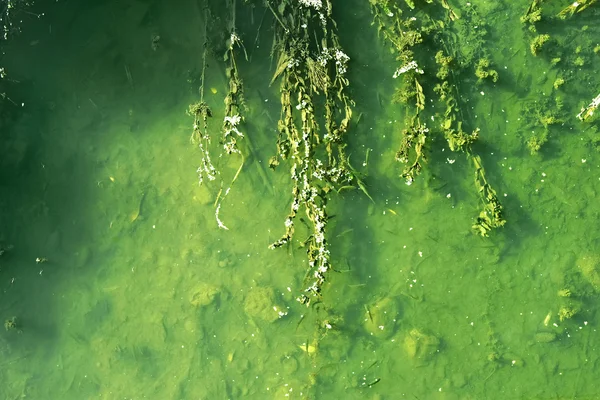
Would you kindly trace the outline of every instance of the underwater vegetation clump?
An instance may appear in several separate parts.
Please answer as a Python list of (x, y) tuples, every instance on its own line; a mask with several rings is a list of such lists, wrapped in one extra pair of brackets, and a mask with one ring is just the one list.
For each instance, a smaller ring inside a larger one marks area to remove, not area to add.
[[(346, 71), (352, 67), (351, 57), (342, 46), (335, 17), (336, 3), (330, 0), (247, 0), (243, 1), (227, 0), (224, 8), (210, 2), (203, 11), (206, 24), (213, 31), (221, 33), (224, 43), (210, 43), (209, 39), (219, 35), (204, 33), (204, 50), (199, 102), (190, 106), (189, 113), (194, 116), (192, 141), (199, 147), (201, 158), (198, 174), (200, 183), (222, 177), (215, 203), (215, 215), (218, 228), (229, 229), (220, 217), (223, 201), (231, 191), (248, 155), (253, 153), (252, 138), (243, 132), (245, 118), (244, 86), (239, 62), (252, 63), (245, 44), (253, 40), (255, 46), (265, 23), (270, 20), (272, 77), (269, 84), (279, 87), (280, 109), (273, 139), (276, 152), (267, 162), (272, 169), (283, 167), (289, 170), (289, 213), (284, 219), (282, 236), (269, 246), (272, 250), (288, 245), (294, 239), (299, 212), (305, 213), (309, 227), (308, 237), (299, 241), (307, 252), (307, 267), (304, 291), (298, 297), (299, 302), (309, 305), (312, 299), (319, 298), (332, 268), (328, 237), (329, 214), (327, 206), (332, 196), (340, 196), (345, 188), (358, 188), (371, 200), (376, 202), (368, 191), (362, 174), (351, 166), (347, 152), (348, 137), (353, 131), (355, 100), (351, 96), (351, 82)], [(503, 78), (487, 45), (489, 27), (476, 5), (468, 4), (457, 8), (445, 0), (420, 2), (384, 0), (371, 0), (365, 3), (371, 10), (373, 28), (395, 59), (397, 67), (391, 76), (381, 78), (396, 86), (391, 103), (396, 105), (403, 127), (394, 133), (399, 145), (394, 158), (401, 166), (400, 176), (408, 186), (412, 185), (427, 166), (429, 154), (447, 149), (464, 155), (470, 164), (474, 183), (474, 193), (481, 205), (471, 224), (474, 234), (486, 237), (506, 223), (503, 206), (494, 186), (495, 176), (489, 177), (485, 167), (485, 161), (478, 152), (479, 142), (486, 139), (486, 133), (469, 118), (472, 86), (480, 88), (501, 83)], [(225, 180), (213, 164), (209, 148), (216, 139), (206, 125), (213, 112), (204, 100), (206, 52), (209, 45), (224, 49), (223, 66), (228, 83), (220, 137), (221, 154), (217, 157), (234, 156), (239, 157), (239, 165), (232, 179)], [(531, 154), (538, 154), (550, 139), (552, 130), (566, 119), (561, 107), (561, 94), (571, 78), (563, 74), (554, 80), (555, 98), (533, 103), (524, 113), (526, 121), (534, 127), (524, 144)], [(541, 23), (552, 18), (562, 20), (574, 17), (591, 6), (594, 2), (585, 2), (550, 15), (542, 8), (542, 2), (534, 0), (520, 17), (533, 56), (549, 57), (556, 63), (565, 56), (549, 46), (555, 39), (539, 28)], [(245, 9), (264, 11), (259, 25), (240, 30), (235, 16)], [(596, 96), (577, 116), (581, 121), (589, 121), (600, 102)]]

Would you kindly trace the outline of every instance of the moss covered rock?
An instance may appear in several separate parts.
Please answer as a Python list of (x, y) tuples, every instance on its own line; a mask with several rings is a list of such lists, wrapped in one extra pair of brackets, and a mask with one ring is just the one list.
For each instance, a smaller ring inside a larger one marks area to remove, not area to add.
[(579, 258), (577, 262), (577, 266), (583, 277), (593, 286), (596, 291), (600, 290), (600, 256), (596, 255), (587, 255)]
[(404, 348), (410, 358), (419, 364), (424, 364), (429, 362), (435, 354), (439, 352), (440, 344), (440, 340), (435, 336), (423, 333), (422, 331), (415, 328), (409, 331), (405, 337), (404, 342)]
[(218, 287), (211, 285), (207, 283), (199, 283), (192, 291), (190, 295), (189, 300), (192, 305), (196, 307), (203, 307), (212, 304), (219, 293)]
[(366, 314), (364, 321), (364, 325), (366, 330), (370, 335), (385, 339), (391, 336), (395, 332), (397, 322), (400, 317), (400, 311), (398, 303), (394, 298), (387, 297), (379, 300), (373, 304), (367, 307)]
[(283, 312), (285, 314), (284, 308), (276, 304), (272, 289), (261, 287), (257, 287), (250, 290), (246, 296), (244, 303), (244, 311), (251, 317), (261, 319), (268, 322), (272, 322), (281, 317)]

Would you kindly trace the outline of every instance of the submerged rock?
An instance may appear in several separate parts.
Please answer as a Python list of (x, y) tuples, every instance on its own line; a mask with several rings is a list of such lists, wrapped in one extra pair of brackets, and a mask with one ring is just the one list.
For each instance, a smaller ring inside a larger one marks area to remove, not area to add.
[(439, 352), (440, 340), (435, 336), (426, 334), (414, 327), (406, 336), (404, 340), (404, 348), (411, 359), (420, 364), (424, 364), (429, 362), (435, 354)]
[(366, 330), (370, 335), (385, 339), (391, 336), (396, 331), (396, 324), (400, 317), (399, 305), (394, 298), (386, 297), (379, 300), (366, 308), (366, 315), (364, 321), (364, 326)]
[(593, 286), (596, 291), (600, 291), (600, 256), (594, 255), (589, 255), (581, 257), (577, 260), (577, 265), (583, 277)]
[(218, 287), (211, 285), (207, 283), (199, 283), (192, 291), (189, 300), (192, 305), (196, 307), (203, 307), (212, 304), (219, 293)]
[(557, 339), (557, 335), (553, 332), (537, 332), (534, 338), (535, 342), (540, 343), (549, 343), (554, 341)]
[(273, 322), (288, 312), (282, 307), (275, 304), (275, 298), (271, 289), (263, 287), (257, 287), (250, 290), (246, 296), (244, 303), (244, 309), (248, 316), (261, 319), (268, 322)]

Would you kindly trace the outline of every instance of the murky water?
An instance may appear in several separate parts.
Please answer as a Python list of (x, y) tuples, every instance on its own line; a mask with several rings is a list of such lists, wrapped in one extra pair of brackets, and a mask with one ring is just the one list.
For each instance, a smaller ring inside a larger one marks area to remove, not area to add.
[[(2, 108), (0, 179), (0, 245), (15, 245), (0, 257), (0, 318), (16, 322), (0, 332), (0, 397), (8, 399), (488, 399), (592, 399), (598, 397), (598, 292), (600, 288), (599, 207), (595, 199), (600, 183), (597, 121), (580, 122), (575, 116), (600, 92), (599, 15), (597, 5), (561, 23), (537, 23), (539, 33), (549, 33), (554, 41), (533, 57), (529, 45), (534, 35), (519, 20), (530, 3), (477, 1), (454, 7), (464, 20), (453, 25), (464, 56), (470, 55), (469, 35), (486, 28), (484, 47), (500, 79), (478, 82), (474, 75), (460, 82), (462, 118), (481, 132), (473, 151), (481, 156), (488, 178), (504, 206), (507, 225), (483, 239), (470, 231), (479, 206), (472, 166), (463, 153), (452, 153), (441, 135), (434, 137), (424, 173), (410, 187), (399, 177), (402, 166), (394, 161), (407, 110), (393, 103), (395, 60), (373, 26), (369, 1), (333, 2), (341, 42), (351, 59), (348, 78), (360, 121), (348, 134), (350, 161), (363, 175), (373, 202), (357, 190), (330, 196), (328, 236), (334, 267), (320, 301), (307, 308), (294, 300), (303, 289), (307, 263), (302, 224), (292, 245), (275, 250), (267, 248), (283, 234), (291, 193), (288, 166), (271, 171), (267, 160), (274, 155), (279, 104), (278, 85), (268, 86), (272, 75), (270, 14), (238, 4), (238, 18), (251, 61), (239, 63), (248, 109), (244, 127), (250, 146), (240, 174), (219, 213), (228, 230), (217, 228), (214, 203), (221, 186), (196, 182), (200, 153), (190, 142), (193, 120), (185, 111), (197, 99), (203, 49), (203, 15), (196, 2), (125, 1), (38, 3), (31, 12), (46, 12), (41, 18), (24, 13), (23, 32), (3, 45), (8, 76)], [(205, 97), (220, 122), (227, 81), (221, 52), (209, 51)], [(225, 180), (233, 178), (240, 164), (239, 157), (222, 157), (215, 160)], [(526, 141), (547, 132), (547, 140), (536, 155), (530, 154)], [(557, 13), (562, 7), (554, 5), (546, 12)]]

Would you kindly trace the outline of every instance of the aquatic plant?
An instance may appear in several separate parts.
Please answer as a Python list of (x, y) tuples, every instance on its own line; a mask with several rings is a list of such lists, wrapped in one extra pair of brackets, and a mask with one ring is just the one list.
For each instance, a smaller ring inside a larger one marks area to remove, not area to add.
[[(410, 186), (422, 170), (432, 138), (437, 133), (442, 133), (451, 151), (462, 151), (470, 159), (475, 171), (475, 185), (483, 207), (473, 226), (473, 231), (482, 236), (487, 236), (492, 229), (503, 226), (505, 222), (502, 213), (502, 208), (495, 191), (487, 180), (481, 158), (473, 153), (472, 146), (481, 133), (478, 127), (471, 133), (464, 132), (463, 125), (465, 120), (462, 116), (460, 87), (461, 75), (464, 70), (473, 68), (480, 82), (489, 77), (495, 83), (498, 79), (498, 72), (489, 68), (490, 62), (484, 46), (485, 26), (473, 6), (468, 7), (461, 20), (446, 2), (427, 5), (403, 7), (401, 1), (371, 1), (375, 25), (383, 38), (390, 46), (400, 65), (392, 77), (401, 79), (394, 96), (396, 101), (409, 105), (412, 99), (415, 107), (405, 119), (407, 125), (402, 131), (400, 148), (396, 154), (396, 160), (406, 165), (401, 175)], [(426, 97), (423, 83), (429, 74), (420, 65), (437, 66), (436, 77), (441, 81), (435, 84), (432, 91), (439, 96), (438, 101), (446, 107), (443, 116), (436, 113), (433, 107), (426, 107)], [(464, 46), (457, 42), (456, 35), (447, 34), (453, 23), (461, 32), (472, 31), (465, 28), (478, 25), (480, 33), (464, 39), (470, 42), (471, 46)], [(414, 47), (434, 44), (435, 49), (419, 52), (421, 59), (415, 60)], [(431, 115), (431, 119), (440, 121), (437, 129), (425, 127), (424, 115)]]
[[(209, 0), (204, 11), (204, 48), (199, 101), (191, 105), (188, 111), (194, 118), (192, 141), (200, 150), (199, 183), (221, 179), (215, 203), (215, 217), (219, 228), (228, 229), (220, 217), (221, 207), (242, 170), (248, 153), (253, 151), (250, 139), (243, 128), (246, 116), (243, 81), (238, 66), (238, 60), (252, 61), (244, 44), (244, 33), (236, 28), (236, 13), (244, 7), (263, 9), (264, 13), (258, 28), (259, 34), (266, 16), (270, 17), (273, 42), (271, 49), (272, 72), (271, 85), (279, 85), (279, 117), (276, 123), (275, 154), (269, 160), (269, 166), (274, 169), (284, 165), (289, 171), (289, 212), (284, 218), (282, 235), (268, 247), (276, 249), (290, 244), (296, 232), (296, 222), (300, 213), (307, 215), (308, 237), (300, 242), (307, 252), (307, 280), (298, 300), (306, 305), (319, 296), (332, 268), (327, 237), (330, 217), (327, 208), (328, 200), (348, 188), (358, 188), (374, 203), (359, 173), (350, 164), (346, 149), (355, 103), (349, 93), (350, 82), (347, 73), (351, 59), (342, 46), (334, 17), (332, 0), (228, 0), (224, 3)], [(487, 49), (487, 25), (475, 5), (469, 4), (456, 11), (445, 1), (370, 0), (364, 4), (372, 11), (372, 25), (395, 58), (397, 66), (387, 79), (395, 84), (393, 101), (404, 114), (400, 119), (403, 125), (395, 132), (398, 148), (394, 157), (402, 166), (399, 175), (407, 185), (412, 185), (427, 166), (429, 154), (438, 146), (464, 154), (472, 168), (476, 193), (482, 206), (473, 219), (472, 230), (478, 235), (487, 236), (495, 229), (505, 225), (503, 207), (484, 167), (484, 161), (476, 150), (476, 143), (486, 136), (465, 114), (469, 99), (468, 87), (471, 83), (479, 89), (497, 82), (502, 78), (493, 65), (494, 56)], [(213, 112), (204, 97), (206, 60), (210, 42), (217, 49), (224, 49), (223, 67), (228, 83), (219, 138), (220, 152), (219, 159), (226, 156), (239, 157), (239, 165), (228, 179), (213, 164), (209, 150), (218, 136), (207, 126)], [(538, 56), (551, 38), (547, 33), (539, 33), (536, 24), (546, 18), (556, 18), (582, 11), (591, 5), (593, 1), (557, 16), (544, 13), (539, 0), (533, 0), (520, 19), (529, 31), (531, 53)], [(543, 132), (531, 135), (525, 144), (531, 153), (537, 153), (548, 139), (548, 127), (564, 120), (557, 112), (545, 111), (531, 116), (531, 124), (543, 126)], [(577, 117), (588, 121), (600, 102), (596, 97)], [(561, 75), (554, 82), (554, 89), (563, 89), (567, 78)], [(209, 21), (221, 21), (212, 28), (222, 33), (211, 35), (206, 31)], [(558, 64), (561, 58), (554, 48), (544, 52)], [(556, 106), (561, 104), (557, 95)], [(215, 37), (221, 42), (216, 46)]]
[[(278, 123), (277, 154), (269, 163), (275, 168), (282, 160), (291, 164), (292, 199), (289, 213), (284, 223), (286, 233), (269, 247), (275, 249), (288, 243), (293, 237), (295, 220), (300, 209), (304, 209), (311, 224), (312, 232), (307, 242), (309, 284), (297, 300), (308, 305), (312, 297), (318, 296), (331, 268), (329, 251), (326, 236), (328, 220), (327, 207), (328, 194), (334, 189), (355, 183), (356, 179), (345, 152), (346, 144), (344, 137), (348, 130), (354, 103), (347, 93), (349, 82), (346, 75), (349, 58), (340, 44), (332, 14), (332, 1), (300, 1), (299, 7), (291, 0), (277, 2), (268, 0), (266, 4), (273, 15), (275, 36), (272, 54), (277, 66), (271, 82), (280, 81), (281, 109)], [(317, 100), (324, 104), (320, 117), (315, 108)], [(319, 116), (323, 122), (319, 124)]]

